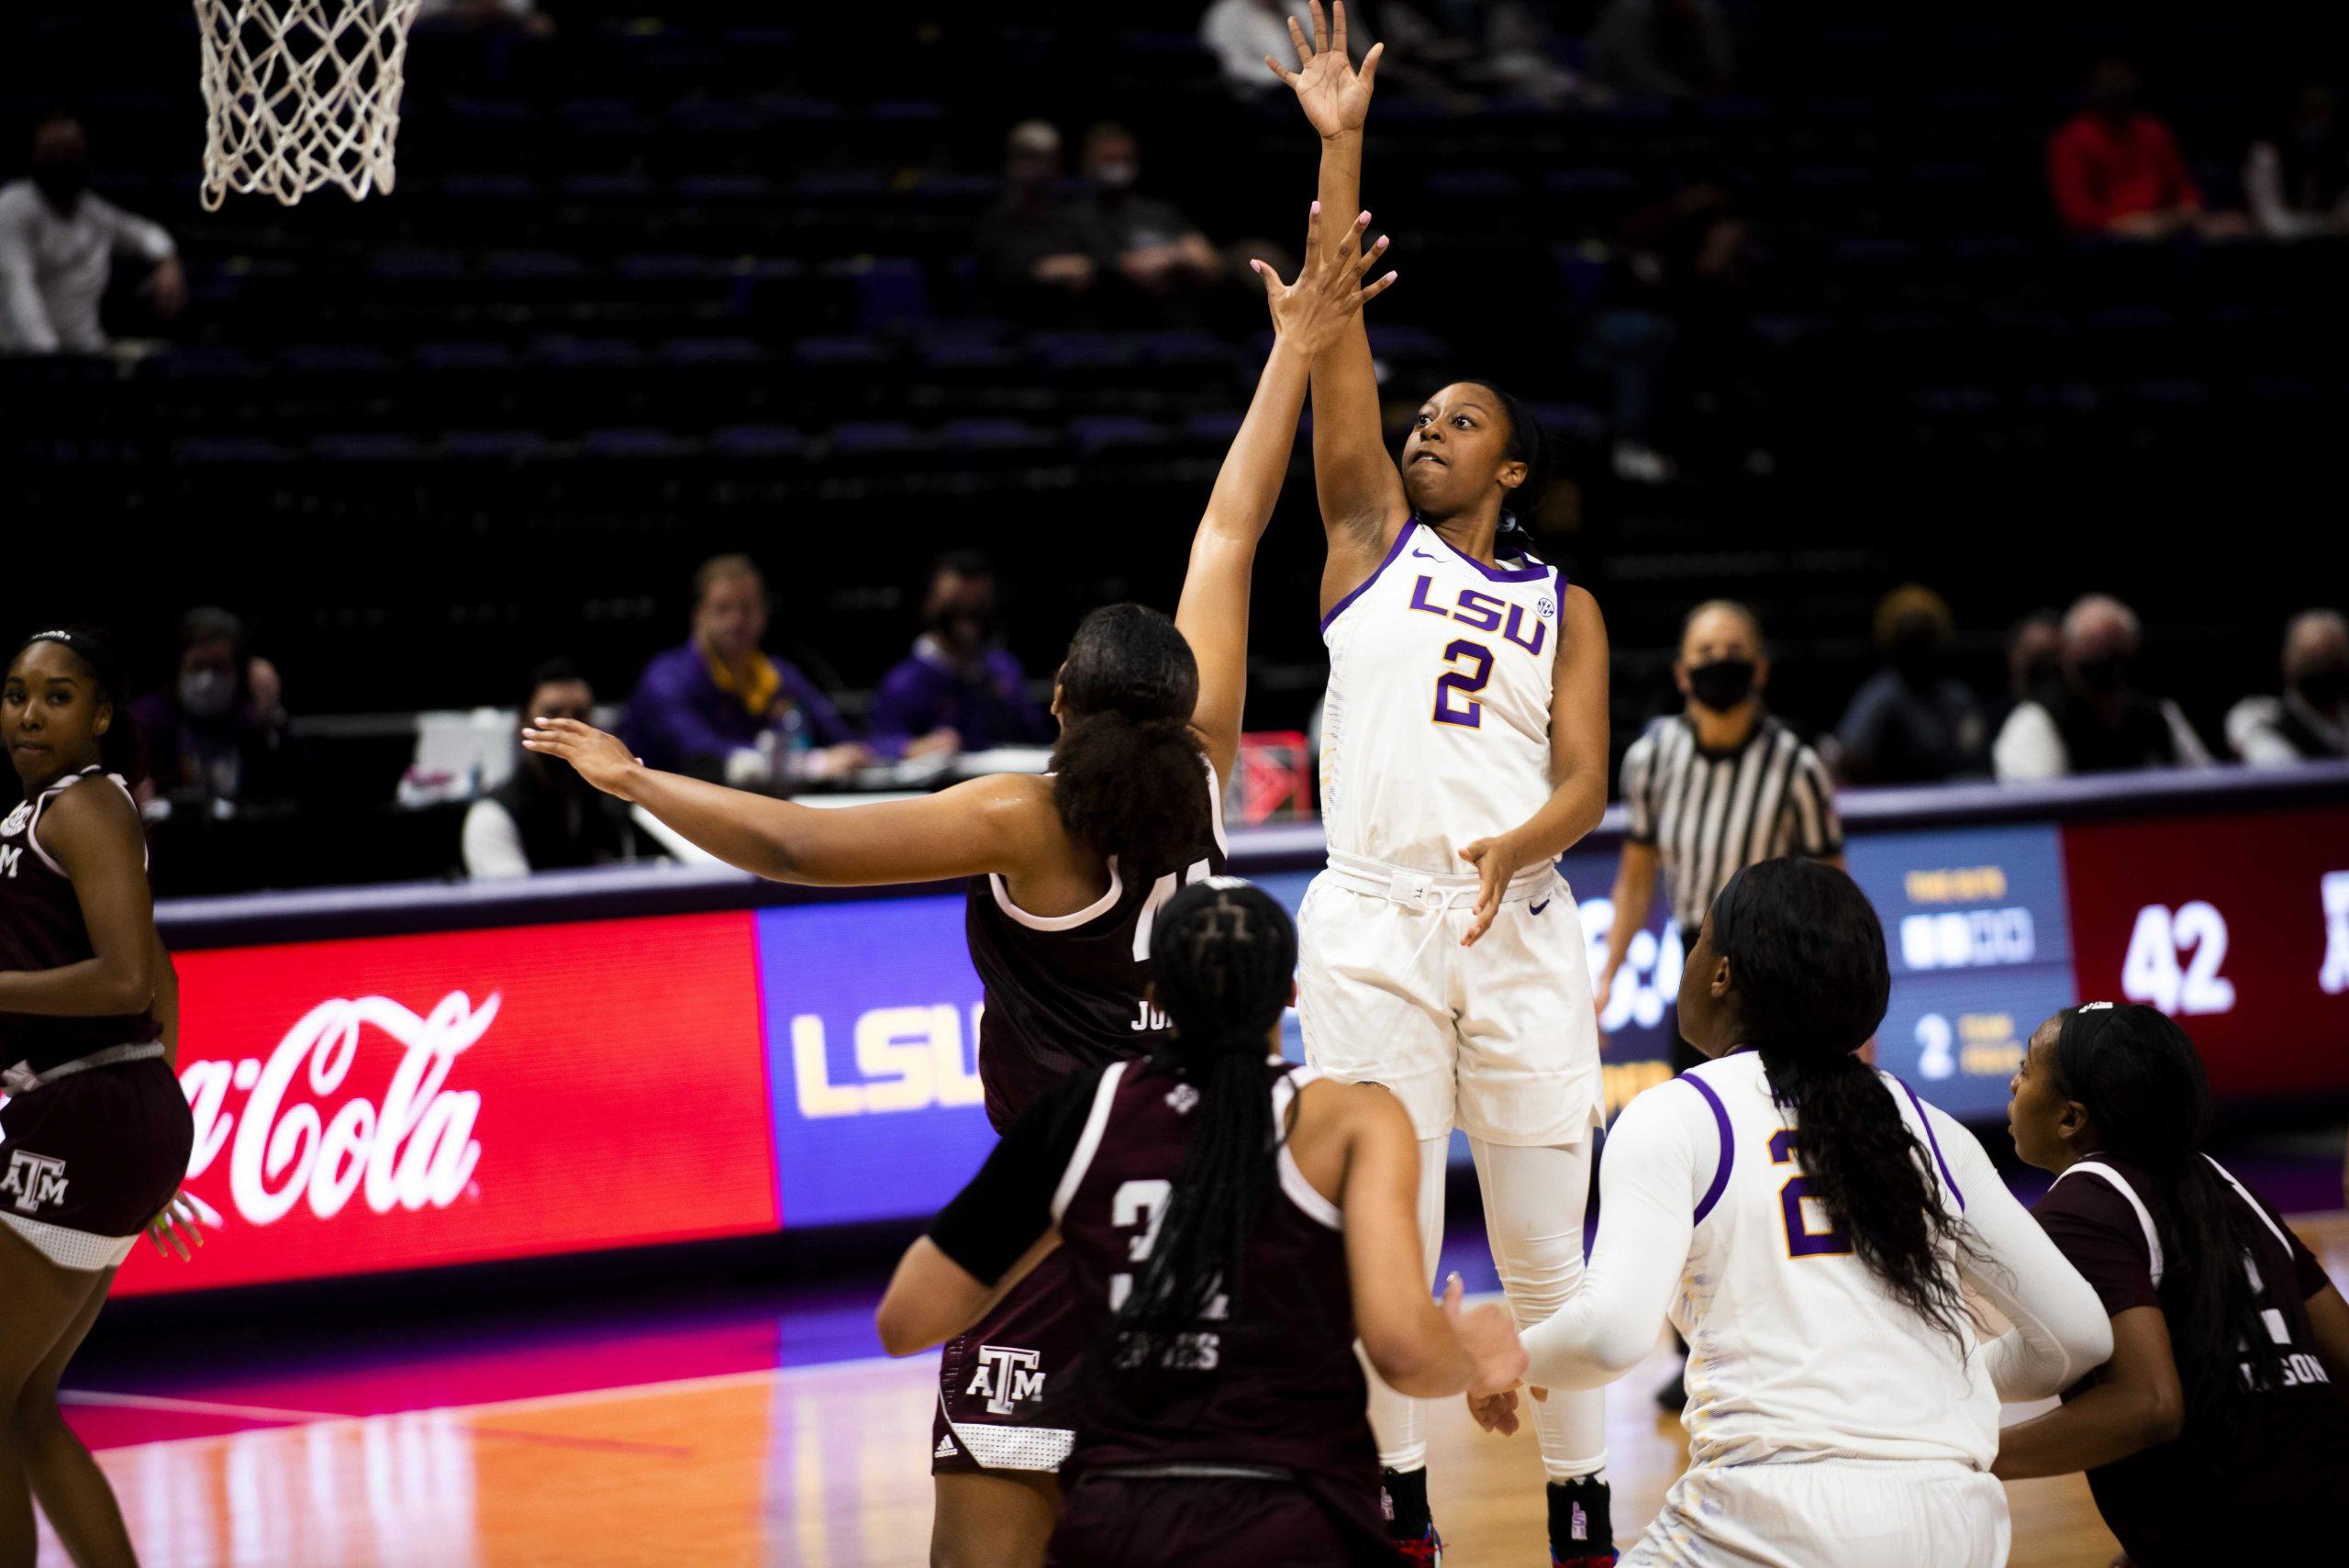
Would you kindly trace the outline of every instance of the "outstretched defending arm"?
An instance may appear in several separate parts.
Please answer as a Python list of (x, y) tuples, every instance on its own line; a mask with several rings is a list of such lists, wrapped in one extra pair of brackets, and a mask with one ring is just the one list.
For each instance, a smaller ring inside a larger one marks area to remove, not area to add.
[[(1314, 458), (1318, 495), (1330, 550), (1320, 594), (1323, 611), (1370, 575), (1409, 514), (1399, 476), (1385, 447), (1375, 373), (1365, 329), (1352, 324), (1315, 358), (1312, 375)], [(1292, 72), (1268, 55), (1267, 66), (1296, 92), (1301, 108), (1322, 139), (1318, 194), (1325, 214), (1359, 211), (1363, 130), (1384, 45), (1373, 45), (1358, 73), (1348, 60), (1344, 6), (1334, 5), (1334, 30), (1319, 0), (1314, 0), (1312, 40), (1294, 18), (1288, 23), (1299, 66)], [(1360, 244), (1359, 230), (1346, 229), (1324, 237), (1332, 250)]]
[(522, 732), (525, 748), (567, 761), (595, 787), (643, 808), (701, 849), (731, 865), (774, 880), (817, 885), (869, 885), (953, 879), (992, 872), (1013, 873), (1041, 817), (1052, 814), (1051, 782), (1039, 776), (999, 774), (975, 779), (918, 799), (837, 808), (816, 808), (645, 767), (618, 739), (577, 720), (535, 721)]
[(1241, 733), (1246, 669), (1247, 620), (1254, 556), (1285, 480), (1308, 379), (1315, 356), (1358, 316), (1362, 306), (1395, 282), (1393, 272), (1363, 287), (1362, 275), (1385, 245), (1365, 251), (1358, 242), (1329, 252), (1319, 243), (1325, 208), (1317, 201), (1310, 209), (1304, 262), (1295, 284), (1285, 285), (1266, 262), (1251, 261), (1264, 284), (1276, 338), (1249, 409), (1220, 471), (1198, 526), (1175, 618), (1199, 665), (1199, 694), (1193, 718), (1219, 779), (1229, 781)]

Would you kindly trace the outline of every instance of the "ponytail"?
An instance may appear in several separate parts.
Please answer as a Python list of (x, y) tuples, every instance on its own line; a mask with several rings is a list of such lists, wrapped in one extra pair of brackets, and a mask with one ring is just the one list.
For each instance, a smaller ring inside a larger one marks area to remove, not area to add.
[(1956, 1282), (1943, 1260), (1942, 1246), (1958, 1240), (1958, 1218), (1940, 1200), (1928, 1151), (1920, 1145), (1882, 1076), (1853, 1053), (1822, 1056), (1775, 1051), (1765, 1047), (1761, 1051), (1774, 1102), (1787, 1111), (1796, 1127), (1799, 1162), (1810, 1190), (1832, 1229), (1846, 1236), (1851, 1250), (1894, 1297), (1964, 1349), (1968, 1318)]
[(1116, 1378), (1128, 1384), (1186, 1365), (1184, 1340), (1219, 1296), (1237, 1307), (1246, 1288), (1244, 1255), (1276, 1176), (1274, 1154), (1283, 1136), (1273, 1116), (1269, 1038), (1289, 1000), (1297, 956), (1296, 929), (1280, 906), (1262, 890), (1236, 878), (1219, 877), (1184, 888), (1159, 912), (1151, 946), (1154, 995), (1176, 1031), (1173, 1049), (1144, 1070), (1171, 1073), (1197, 1096), (1186, 1114), (1191, 1129), (1182, 1172), (1163, 1208), (1147, 1266), (1108, 1329), (1116, 1341), (1108, 1363)]
[(2140, 1195), (2147, 1202), (2165, 1267), (2158, 1289), (2178, 1368), (2189, 1439), (2215, 1454), (2231, 1450), (2241, 1428), (2248, 1391), (2282, 1385), (2282, 1355), (2261, 1317), (2246, 1261), (2266, 1231), (2260, 1218), (2203, 1154), (2215, 1112), (2203, 1065), (2190, 1038), (2176, 1021), (2149, 1006), (2092, 1003), (2062, 1014), (2053, 1056), (2059, 1094), (2084, 1106), (2098, 1149), (2142, 1168), (2154, 1180)]
[(1190, 648), (1172, 621), (1159, 613), (1130, 603), (1097, 609), (1081, 623), (1058, 677), (1064, 728), (1052, 753), (1055, 803), (1071, 835), (1103, 856), (1118, 858), (1129, 883), (1182, 871), (1211, 832), (1211, 817), (1203, 750), (1189, 722), (1197, 699), (1198, 672)]
[(1775, 1103), (1789, 1112), (1807, 1188), (1838, 1238), (1820, 1237), (1820, 1251), (1850, 1250), (1895, 1299), (1965, 1348), (1969, 1315), (1943, 1249), (1962, 1243), (1957, 1215), (1943, 1203), (1933, 1158), (1909, 1128), (1886, 1079), (1856, 1055), (1883, 1018), (1890, 978), (1880, 922), (1865, 897), (1845, 873), (1816, 862), (1792, 859), (1763, 862), (1735, 873), (1715, 902), (1711, 916), (1711, 944), (1729, 962), (1742, 1039), (1760, 1053)]

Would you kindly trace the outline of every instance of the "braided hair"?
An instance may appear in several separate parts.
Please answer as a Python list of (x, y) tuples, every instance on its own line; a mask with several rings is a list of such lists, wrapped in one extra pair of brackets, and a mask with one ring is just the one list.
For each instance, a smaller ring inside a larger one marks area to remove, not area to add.
[(1297, 931), (1286, 912), (1265, 891), (1239, 878), (1216, 877), (1185, 887), (1159, 911), (1150, 941), (1154, 998), (1174, 1029), (1173, 1047), (1144, 1070), (1171, 1073), (1197, 1092), (1184, 1167), (1163, 1212), (1156, 1244), (1136, 1286), (1108, 1328), (1118, 1340), (1111, 1364), (1123, 1376), (1166, 1366), (1170, 1353), (1219, 1295), (1237, 1303), (1245, 1288), (1244, 1255), (1275, 1173), (1273, 1155), (1283, 1135), (1275, 1126), (1268, 1084), (1268, 1039), (1291, 999), (1297, 949)]

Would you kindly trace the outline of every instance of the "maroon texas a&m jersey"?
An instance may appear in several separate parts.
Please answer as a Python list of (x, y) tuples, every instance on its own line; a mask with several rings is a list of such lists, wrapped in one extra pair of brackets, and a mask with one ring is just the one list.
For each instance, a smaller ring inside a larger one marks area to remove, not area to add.
[(1184, 867), (1152, 879), (1127, 878), (1112, 858), (1109, 887), (1093, 906), (1065, 916), (1040, 917), (1019, 908), (997, 874), (971, 878), (966, 892), (966, 933), (970, 955), (985, 988), (977, 1059), (987, 1116), (1000, 1134), (1041, 1095), (1074, 1072), (1149, 1053), (1166, 1043), (1166, 1019), (1144, 1001), (1152, 916), (1184, 884), (1224, 873), (1228, 862), (1219, 790), (1213, 771), (1201, 762), (1211, 807), (1209, 837), (1186, 850)]
[[(92, 787), (128, 790), (121, 778), (93, 767), (57, 780), (0, 818), (0, 971), (37, 971), (61, 968), (90, 960), (95, 952), (72, 879), (49, 853), (39, 836), (42, 820), (60, 796), (86, 779), (96, 779)], [(21, 1063), (37, 1074), (106, 1048), (154, 1041), (161, 1032), (150, 1011), (118, 1016), (83, 1017), (0, 1013), (0, 1070)]]
[[(1365, 1415), (1366, 1386), (1353, 1344), (1355, 1339), (1341, 1211), (1306, 1181), (1285, 1144), (1276, 1151), (1277, 1183), (1260, 1212), (1237, 1299), (1219, 1299), (1178, 1342), (1166, 1373), (1109, 1396), (1101, 1381), (1090, 1389), (1069, 1465), (1074, 1471), (1125, 1465), (1207, 1464), (1264, 1466), (1357, 1485), (1375, 1485), (1377, 1459)], [(1071, 1279), (1093, 1335), (1100, 1332), (1145, 1265), (1164, 1207), (1185, 1165), (1197, 1091), (1171, 1071), (1144, 1062), (1121, 1062), (1106, 1070), (1052, 1203)], [(1273, 1058), (1265, 1072), (1277, 1127), (1286, 1127), (1297, 1087), (1318, 1074)]]

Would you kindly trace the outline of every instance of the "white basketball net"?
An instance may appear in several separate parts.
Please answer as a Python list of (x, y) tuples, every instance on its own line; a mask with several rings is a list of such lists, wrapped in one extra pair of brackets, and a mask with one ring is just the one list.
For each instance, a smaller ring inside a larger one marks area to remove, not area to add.
[(357, 199), (395, 187), (394, 150), (406, 40), (421, 0), (193, 0), (202, 36), (202, 81), (208, 119), (201, 197), (206, 209), (217, 210), (228, 190), (269, 195), (286, 205), (331, 182)]

